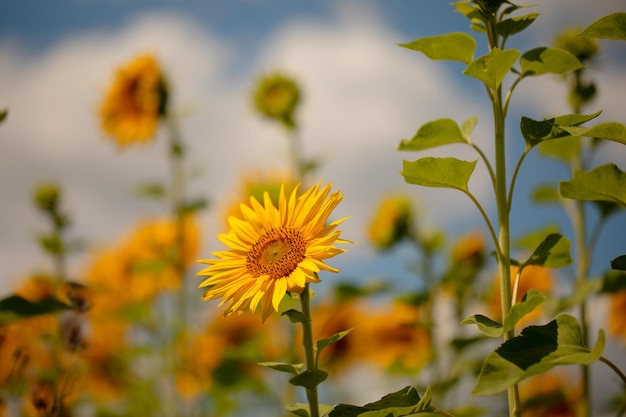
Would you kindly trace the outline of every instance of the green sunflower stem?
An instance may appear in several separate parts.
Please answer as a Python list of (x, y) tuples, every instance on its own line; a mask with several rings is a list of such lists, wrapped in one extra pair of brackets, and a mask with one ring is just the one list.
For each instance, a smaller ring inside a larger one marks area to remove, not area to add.
[[(307, 371), (313, 371), (317, 369), (317, 365), (315, 359), (315, 348), (312, 333), (312, 322), (310, 302), (310, 293), (309, 284), (306, 284), (304, 289), (300, 296), (302, 312), (304, 319), (302, 323), (303, 329), (303, 345), (305, 353), (305, 362)], [(309, 405), (311, 417), (319, 417), (318, 394), (316, 386), (310, 388), (306, 388), (306, 394)]]

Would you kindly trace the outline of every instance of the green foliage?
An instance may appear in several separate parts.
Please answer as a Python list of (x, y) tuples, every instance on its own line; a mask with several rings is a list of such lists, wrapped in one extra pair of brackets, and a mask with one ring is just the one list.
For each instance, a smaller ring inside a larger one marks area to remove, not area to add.
[(0, 300), (0, 324), (4, 324), (23, 319), (38, 316), (58, 313), (69, 309), (70, 306), (53, 297), (48, 297), (39, 301), (33, 302), (29, 301), (18, 295), (12, 295)]
[(502, 38), (506, 39), (510, 36), (522, 31), (532, 24), (536, 20), (540, 13), (530, 13), (525, 15), (509, 18), (501, 21), (496, 24), (496, 31)]
[(262, 362), (258, 365), (273, 369), (280, 372), (290, 373), (296, 375), (300, 373), (304, 365), (303, 363), (296, 364), (292, 364), (280, 362)]
[(421, 126), (413, 137), (409, 140), (402, 140), (397, 150), (415, 151), (419, 151), (448, 144), (457, 143), (470, 143), (469, 135), (476, 123), (477, 118), (473, 117), (465, 121), (461, 129), (453, 119), (440, 119), (428, 122)]
[(581, 135), (571, 133), (569, 128), (577, 126), (595, 118), (600, 115), (601, 111), (592, 114), (586, 115), (576, 114), (572, 114), (554, 117), (543, 121), (536, 121), (526, 117), (522, 117), (520, 128), (528, 149), (533, 147), (544, 141), (561, 138)]
[(615, 270), (626, 271), (626, 255), (621, 255), (611, 261), (611, 268)]
[(504, 324), (501, 324), (483, 315), (478, 314), (470, 317), (462, 321), (462, 324), (476, 324), (478, 328), (485, 336), (492, 337), (501, 337), (506, 333), (514, 329), (516, 324), (526, 315), (532, 311), (546, 300), (546, 296), (535, 289), (531, 289), (523, 298), (521, 302), (513, 306), (505, 319)]
[(530, 326), (524, 329), (520, 335), (508, 340), (486, 358), (484, 364), (473, 391), (473, 395), (491, 395), (505, 390), (510, 386), (519, 382), (531, 376), (543, 373), (559, 365), (589, 365), (600, 358), (604, 349), (605, 339), (602, 329), (595, 346), (591, 349), (585, 346), (581, 335), (580, 326), (576, 318), (566, 314), (562, 314), (548, 324), (541, 326)]
[(530, 265), (543, 266), (553, 268), (560, 268), (571, 264), (572, 260), (570, 253), (570, 241), (566, 238), (558, 233), (551, 233), (542, 241), (530, 257), (521, 265), (520, 269)]
[(445, 158), (426, 157), (412, 162), (408, 161), (403, 161), (403, 169), (401, 173), (407, 183), (431, 187), (450, 188), (468, 192), (468, 183), (476, 164), (476, 161), (469, 162), (450, 157)]
[(469, 76), (477, 79), (481, 81), (492, 90), (498, 89), (506, 75), (510, 72), (513, 66), (521, 54), (518, 50), (512, 49), (502, 50), (494, 47), (487, 55), (478, 58), (474, 61), (470, 63), (463, 73)]
[(292, 385), (304, 387), (308, 389), (312, 389), (327, 379), (328, 373), (325, 371), (318, 369), (313, 370), (307, 370), (291, 378), (289, 381)]
[(583, 68), (583, 64), (571, 53), (563, 49), (547, 47), (540, 47), (531, 50), (523, 54), (520, 59), (520, 64), (522, 72), (522, 76), (535, 76), (549, 73), (562, 75)]
[(560, 232), (558, 226), (554, 225), (549, 225), (541, 229), (530, 231), (526, 233), (526, 234), (515, 240), (514, 244), (518, 247), (524, 249), (531, 250), (535, 250), (548, 235)]
[(134, 193), (140, 197), (159, 199), (163, 199), (166, 194), (165, 188), (162, 183), (156, 182), (150, 182), (152, 183), (147, 183), (137, 186)]
[(315, 347), (317, 352), (316, 355), (315, 362), (318, 363), (319, 357), (322, 351), (327, 347), (337, 342), (345, 337), (353, 328), (347, 330), (338, 332), (331, 336), (327, 338), (322, 339), (317, 342)]
[(559, 127), (573, 136), (583, 136), (614, 141), (619, 143), (626, 144), (626, 126), (620, 123), (614, 122), (605, 122), (590, 128), (580, 127), (576, 125), (570, 126), (561, 126)]
[(626, 12), (617, 12), (603, 17), (595, 21), (583, 30), (579, 35), (588, 37), (617, 40), (626, 40)]
[(404, 44), (399, 44), (399, 46), (424, 53), (428, 58), (436, 60), (451, 60), (458, 61), (468, 64), (473, 60), (474, 52), (476, 48), (476, 42), (473, 37), (464, 33), (456, 32), (442, 35), (420, 38)]
[[(309, 404), (299, 403), (288, 405), (285, 407), (287, 411), (291, 412), (291, 413), (301, 417), (310, 417), (310, 411)], [(323, 404), (319, 404), (320, 417), (327, 416), (334, 407)]]
[(577, 200), (592, 201), (608, 201), (617, 203), (626, 208), (626, 174), (622, 171), (613, 163), (609, 163), (598, 167), (590, 171), (576, 171), (573, 178), (569, 181), (563, 181), (559, 183), (560, 192), (563, 197)]
[(330, 417), (399, 417), (412, 415), (427, 412), (431, 412), (435, 409), (430, 405), (431, 399), (431, 395), (430, 388), (427, 388), (423, 398), (420, 397), (416, 389), (410, 386), (408, 386), (398, 391), (390, 394), (383, 397), (378, 401), (361, 406), (357, 406), (345, 404), (339, 404), (330, 412)]

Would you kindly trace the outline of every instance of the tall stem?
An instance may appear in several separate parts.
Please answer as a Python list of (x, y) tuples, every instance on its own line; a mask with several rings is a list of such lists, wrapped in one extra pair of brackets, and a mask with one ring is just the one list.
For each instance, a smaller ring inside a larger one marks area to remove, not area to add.
[[(307, 371), (313, 371), (317, 369), (317, 365), (315, 360), (315, 356), (312, 332), (312, 322), (310, 302), (310, 293), (309, 284), (306, 284), (304, 289), (300, 296), (302, 312), (304, 319), (302, 323), (303, 329), (303, 345), (305, 353), (305, 363)], [(319, 417), (319, 412), (317, 386), (310, 388), (306, 388), (306, 394), (309, 405), (311, 417)]]
[[(505, 132), (505, 117), (501, 85), (493, 91), (492, 100), (494, 123), (494, 129), (496, 169), (496, 198), (498, 221), (498, 262), (500, 281), (501, 308), (503, 320), (508, 316), (512, 303), (510, 272), (510, 233), (507, 186)], [(520, 401), (517, 384), (507, 388), (507, 395), (509, 407), (509, 416), (514, 417), (520, 417)], [(489, 20), (487, 27), (487, 32), (490, 50), (497, 47), (496, 16), (492, 15)], [(514, 337), (514, 330), (510, 330), (503, 336), (505, 341)]]
[(168, 151), (169, 167), (169, 184), (168, 188), (170, 209), (175, 222), (175, 238), (171, 261), (176, 277), (180, 284), (177, 302), (171, 322), (172, 327), (168, 336), (171, 361), (170, 378), (170, 388), (171, 392), (168, 404), (171, 408), (168, 414), (173, 416), (183, 413), (177, 406), (176, 384), (175, 379), (177, 365), (176, 340), (181, 333), (179, 329), (186, 329), (187, 320), (186, 293), (185, 271), (183, 255), (185, 239), (184, 232), (184, 209), (185, 179), (183, 162), (185, 154), (185, 150), (181, 139), (177, 121), (173, 115), (168, 118), (169, 138), (169, 147)]

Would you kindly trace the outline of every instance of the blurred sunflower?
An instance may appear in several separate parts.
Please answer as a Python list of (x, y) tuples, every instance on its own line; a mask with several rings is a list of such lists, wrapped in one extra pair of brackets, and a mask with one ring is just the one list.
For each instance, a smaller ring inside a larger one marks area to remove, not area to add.
[(225, 210), (224, 220), (228, 228), (227, 220), (230, 216), (241, 217), (240, 204), (247, 199), (251, 196), (259, 201), (263, 200), (264, 192), (268, 193), (273, 204), (278, 207), (280, 191), (283, 186), (286, 194), (290, 194), (297, 185), (297, 181), (292, 173), (274, 170), (272, 171), (254, 171), (243, 174), (240, 181), (239, 190), (236, 197), (229, 203)]
[(300, 99), (300, 91), (298, 86), (294, 80), (282, 74), (273, 74), (262, 77), (259, 81), (254, 91), (254, 103), (257, 110), (266, 117), (280, 121), (284, 126), (290, 129), (295, 128), (294, 114)]
[(579, 388), (568, 386), (568, 381), (578, 380), (570, 375), (562, 373), (551, 372), (535, 376), (523, 381), (520, 385), (521, 417), (575, 417), (580, 415), (579, 409), (580, 403), (581, 393)]
[(322, 187), (319, 183), (298, 197), (298, 185), (287, 198), (283, 188), (280, 193), (278, 207), (273, 204), (268, 193), (264, 193), (262, 206), (255, 197), (250, 197), (250, 206), (241, 204), (242, 218), (234, 216), (229, 217), (230, 231), (217, 237), (231, 250), (212, 253), (219, 259), (200, 260), (199, 262), (210, 265), (197, 274), (209, 277), (198, 286), (208, 288), (203, 297), (204, 301), (223, 298), (220, 306), (228, 302), (224, 315), (240, 314), (248, 310), (253, 312), (262, 303), (262, 321), (266, 320), (273, 310), (278, 311), (279, 305), (287, 291), (300, 294), (308, 283), (320, 282), (317, 275), (320, 270), (340, 272), (322, 261), (347, 251), (333, 246), (334, 243), (352, 243), (340, 238), (341, 231), (334, 230), (345, 218), (326, 224), (329, 215), (344, 197), (338, 190), (329, 195), (332, 183)]
[(151, 55), (146, 54), (137, 57), (125, 66), (120, 68), (116, 71), (115, 78), (99, 108), (99, 113), (102, 128), (106, 134), (112, 136), (117, 142), (119, 146), (125, 146), (134, 142), (147, 142), (153, 138), (160, 118), (166, 114), (168, 94), (165, 81), (160, 68), (155, 58)]
[(402, 196), (390, 196), (381, 201), (368, 228), (368, 235), (372, 243), (378, 248), (384, 250), (389, 249), (406, 237), (410, 237), (413, 233), (412, 229), (413, 225), (412, 202), (408, 197)]
[(622, 290), (611, 294), (610, 299), (608, 322), (608, 333), (621, 337), (626, 345), (626, 290)]
[(371, 310), (359, 323), (362, 328), (352, 336), (354, 345), (358, 347), (355, 351), (356, 357), (379, 365), (385, 368), (403, 371), (414, 371), (429, 363), (433, 355), (431, 339), (428, 331), (420, 322), (420, 309), (414, 306), (401, 303), (392, 303), (388, 308)]
[[(145, 220), (138, 225), (118, 244), (113, 248), (104, 248), (93, 257), (85, 274), (87, 284), (93, 291), (94, 295), (92, 316), (100, 314), (106, 315), (112, 311), (118, 311), (129, 304), (150, 302), (160, 293), (166, 290), (177, 289), (180, 285), (180, 277), (173, 266), (177, 250), (177, 226), (174, 220), (165, 217), (165, 219)], [(194, 216), (188, 216), (184, 219), (183, 228), (184, 243), (181, 255), (184, 266), (188, 266), (195, 258), (199, 247), (199, 227)]]
[[(531, 288), (548, 295), (552, 289), (554, 284), (554, 278), (550, 269), (544, 267), (531, 265), (524, 268), (521, 275), (518, 286), (516, 303), (521, 302), (522, 298)], [(489, 304), (491, 318), (495, 320), (502, 320), (502, 314), (500, 298), (500, 286), (499, 277), (497, 277), (492, 288)], [(539, 319), (543, 311), (541, 305), (528, 314), (520, 321), (520, 325), (529, 325), (534, 320)], [(518, 271), (518, 266), (511, 266), (511, 283), (513, 284)]]

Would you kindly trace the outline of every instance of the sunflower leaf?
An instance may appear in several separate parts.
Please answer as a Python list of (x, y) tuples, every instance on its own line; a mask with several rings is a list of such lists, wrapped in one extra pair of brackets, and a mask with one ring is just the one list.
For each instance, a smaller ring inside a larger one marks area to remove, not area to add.
[(398, 417), (407, 416), (423, 412), (433, 411), (433, 407), (430, 404), (432, 397), (430, 386), (429, 386), (421, 399), (415, 388), (408, 386), (398, 391), (386, 395), (378, 401), (361, 406), (342, 404), (337, 405), (329, 415), (331, 417)]
[(285, 311), (280, 315), (286, 315), (292, 324), (293, 323), (303, 323), (305, 319), (303, 313), (295, 309), (290, 309)]
[[(421, 126), (413, 137), (409, 140), (403, 138), (397, 150), (418, 151), (453, 143), (469, 143), (464, 131), (463, 133), (454, 119), (444, 118), (428, 122)], [(467, 128), (471, 131), (472, 125)]]
[(578, 34), (578, 36), (583, 36), (597, 38), (616, 40), (626, 40), (626, 12), (617, 12), (603, 17), (595, 21)]
[(70, 306), (53, 297), (49, 297), (39, 301), (33, 302), (29, 301), (18, 295), (12, 295), (0, 300), (0, 324), (3, 324), (30, 317), (55, 313), (69, 309)]
[(575, 317), (565, 314), (561, 314), (554, 320), (544, 326), (530, 326), (524, 329), (519, 336), (510, 339), (504, 343), (486, 358), (472, 393), (474, 395), (491, 395), (505, 390), (510, 386), (516, 384), (529, 377), (546, 372), (558, 365), (588, 365), (599, 359), (604, 349), (605, 343), (604, 331), (600, 330), (597, 342), (592, 350), (584, 345), (579, 324)]
[(343, 331), (338, 332), (331, 336), (317, 341), (316, 346), (317, 353), (316, 356), (316, 362), (317, 362), (322, 351), (327, 347), (337, 342), (345, 337), (349, 333), (353, 330), (351, 327), (350, 329)]
[(314, 388), (321, 383), (327, 379), (329, 373), (319, 369), (314, 370), (307, 370), (291, 378), (289, 381), (292, 385), (306, 387), (304, 388), (310, 389)]
[(299, 374), (304, 365), (303, 363), (294, 364), (279, 362), (259, 362), (258, 365), (270, 368), (280, 372), (290, 373), (295, 375)]
[(572, 260), (570, 253), (570, 240), (558, 233), (549, 233), (537, 247), (533, 253), (521, 266), (522, 268), (531, 265), (545, 266), (551, 268), (560, 268), (571, 264)]
[(607, 201), (614, 202), (621, 205), (622, 207), (626, 207), (626, 173), (622, 172), (614, 163), (610, 163), (597, 167), (590, 171), (576, 171), (572, 179), (568, 181), (560, 181), (559, 186), (560, 194), (565, 198), (586, 201)]
[(526, 52), (520, 57), (520, 64), (523, 76), (535, 76), (545, 74), (557, 74), (561, 75), (583, 68), (583, 64), (570, 52), (563, 49), (547, 47), (539, 47)]
[(401, 173), (407, 183), (429, 187), (450, 188), (468, 192), (468, 183), (475, 167), (477, 161), (465, 161), (450, 157), (446, 158), (426, 157), (415, 161), (403, 161), (403, 169)]
[(477, 79), (483, 82), (493, 90), (497, 89), (501, 84), (505, 77), (510, 71), (520, 55), (520, 51), (513, 49), (502, 50), (494, 47), (487, 55), (478, 58), (469, 64), (463, 73), (469, 76)]
[(621, 255), (611, 261), (611, 268), (615, 270), (617, 270), (626, 271), (626, 255)]
[(459, 61), (468, 64), (472, 61), (474, 52), (476, 48), (476, 40), (471, 36), (461, 32), (455, 32), (446, 34), (420, 38), (404, 44), (399, 44), (399, 46), (409, 49), (421, 52), (431, 59), (436, 60), (450, 60)]

